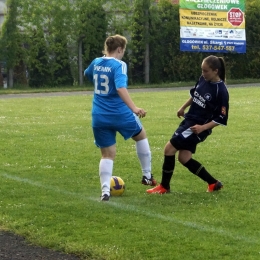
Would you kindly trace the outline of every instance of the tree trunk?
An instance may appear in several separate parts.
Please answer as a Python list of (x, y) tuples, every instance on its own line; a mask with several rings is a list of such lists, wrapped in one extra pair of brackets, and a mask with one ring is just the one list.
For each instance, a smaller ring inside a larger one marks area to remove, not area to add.
[(149, 51), (149, 43), (146, 44), (145, 53), (145, 84), (149, 84), (149, 80), (150, 82), (149, 77), (150, 66)]
[(79, 40), (78, 49), (78, 63), (79, 79), (79, 84), (80, 86), (83, 85), (83, 72), (82, 57), (82, 39)]
[(14, 72), (12, 67), (10, 70), (9, 68), (8, 75), (8, 84), (10, 88), (13, 88), (13, 80)]
[(149, 75), (150, 67), (149, 50), (149, 9), (148, 11), (149, 7), (148, 5), (147, 8), (145, 11), (146, 19), (147, 19), (145, 23), (145, 39), (146, 43), (145, 48), (145, 59), (144, 63), (145, 69), (144, 67), (145, 73), (145, 84), (149, 84)]

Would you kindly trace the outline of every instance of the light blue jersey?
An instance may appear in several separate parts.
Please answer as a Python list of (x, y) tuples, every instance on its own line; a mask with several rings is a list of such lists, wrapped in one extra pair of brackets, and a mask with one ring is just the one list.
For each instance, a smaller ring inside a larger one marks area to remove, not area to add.
[(84, 71), (84, 75), (88, 77), (89, 80), (93, 82), (94, 87), (94, 91), (92, 111), (92, 125), (96, 143), (100, 147), (107, 147), (115, 144), (115, 137), (117, 131), (127, 139), (139, 133), (142, 128), (141, 123), (139, 119), (124, 102), (118, 94), (116, 89), (123, 88), (127, 88), (127, 83), (128, 79), (127, 74), (127, 67), (125, 62), (111, 57), (101, 57), (93, 60), (89, 67)]

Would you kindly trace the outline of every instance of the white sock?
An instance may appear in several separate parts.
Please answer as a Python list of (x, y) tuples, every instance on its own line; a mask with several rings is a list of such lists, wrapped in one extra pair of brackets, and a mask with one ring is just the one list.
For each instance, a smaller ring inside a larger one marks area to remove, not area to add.
[(149, 144), (147, 138), (144, 139), (136, 142), (136, 150), (141, 166), (143, 174), (143, 176), (146, 176), (149, 180), (151, 177), (151, 153)]
[(110, 181), (112, 176), (113, 166), (113, 160), (109, 159), (102, 159), (100, 160), (99, 169), (100, 182), (101, 186), (102, 196), (105, 194), (106, 194), (110, 196)]

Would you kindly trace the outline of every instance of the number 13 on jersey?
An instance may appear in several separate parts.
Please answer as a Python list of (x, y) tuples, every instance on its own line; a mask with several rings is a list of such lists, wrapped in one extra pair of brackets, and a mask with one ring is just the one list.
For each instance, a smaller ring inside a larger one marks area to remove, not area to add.
[(103, 74), (94, 74), (94, 78), (95, 92), (97, 94), (108, 94), (109, 90), (109, 79), (107, 75)]

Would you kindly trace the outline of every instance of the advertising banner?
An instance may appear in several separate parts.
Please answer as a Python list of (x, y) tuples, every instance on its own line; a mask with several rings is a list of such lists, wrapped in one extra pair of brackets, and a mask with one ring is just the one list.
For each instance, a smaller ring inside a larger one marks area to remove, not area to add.
[(180, 0), (180, 7), (179, 11), (180, 17), (180, 51), (211, 52), (217, 52), (226, 53), (230, 52), (239, 53), (246, 53), (245, 11), (245, 0)]

